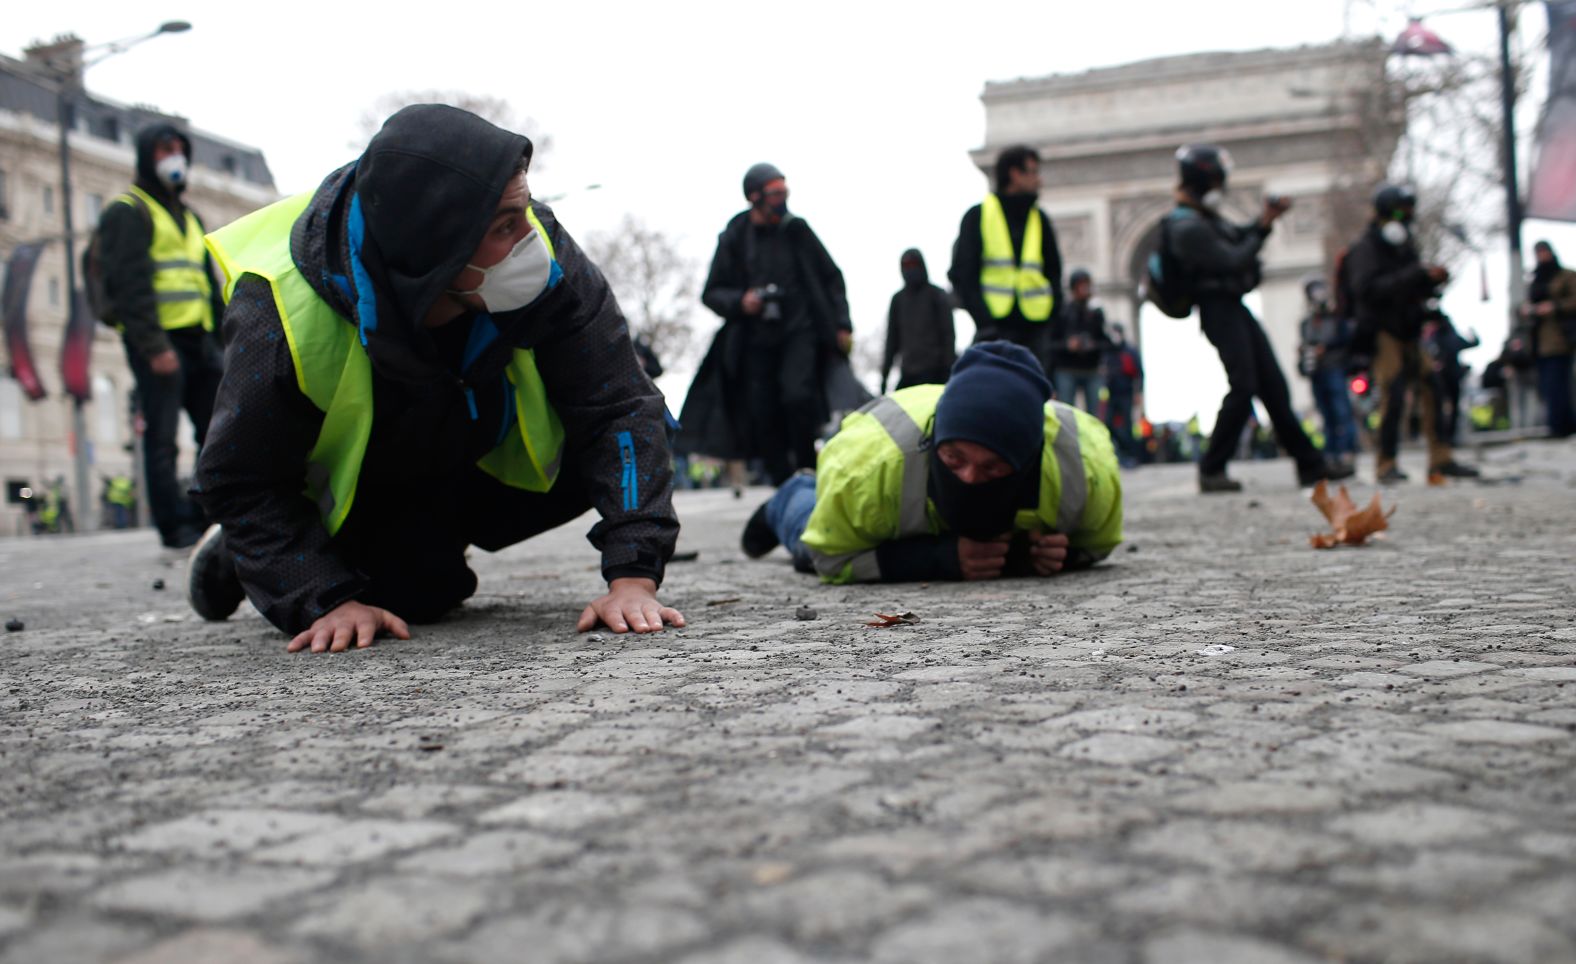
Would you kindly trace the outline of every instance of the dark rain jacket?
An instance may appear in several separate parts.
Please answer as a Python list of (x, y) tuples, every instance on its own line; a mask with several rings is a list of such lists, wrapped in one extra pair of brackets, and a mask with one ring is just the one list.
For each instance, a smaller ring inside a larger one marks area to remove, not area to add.
[[(702, 293), (702, 302), (724, 320), (704, 357), (683, 406), (675, 447), (682, 453), (741, 460), (759, 455), (749, 424), (742, 381), (747, 352), (775, 349), (776, 337), (758, 337), (758, 327), (773, 323), (742, 312), (742, 299), (747, 290), (775, 280), (761, 273), (774, 267), (762, 264), (748, 210), (735, 215), (719, 236), (718, 244)], [(785, 307), (786, 325), (809, 324), (819, 345), (817, 380), (822, 387), (821, 421), (833, 411), (856, 408), (870, 397), (850, 375), (846, 358), (835, 348), (837, 331), (852, 331), (843, 274), (806, 220), (790, 214), (777, 228), (792, 254), (792, 264), (783, 266), (793, 278)]]
[[(105, 290), (128, 345), (146, 359), (171, 349), (169, 334), (160, 325), (153, 286), (154, 266), (150, 255), (153, 239), (152, 218), (140, 205), (115, 202), (105, 205), (98, 225)], [(152, 153), (158, 142), (172, 136), (181, 141), (189, 162), (191, 155), (190, 140), (175, 127), (159, 123), (141, 131), (136, 138), (137, 162), (135, 185), (157, 200), (180, 226), (184, 224), (186, 209), (179, 191), (170, 190), (156, 175)], [(213, 307), (216, 321), (224, 310), (219, 284), (214, 282)], [(210, 257), (207, 262), (211, 278), (215, 275)]]
[(928, 272), (922, 253), (916, 249), (910, 249), (902, 254), (902, 260), (917, 260), (918, 276), (893, 295), (889, 307), (886, 341), (881, 375), (884, 382), (896, 361), (901, 360), (900, 370), (904, 377), (949, 371), (956, 359), (953, 307), (950, 295), (929, 281)]
[(1258, 286), (1261, 279), (1260, 251), (1271, 230), (1256, 222), (1235, 224), (1206, 209), (1190, 205), (1182, 205), (1172, 214), (1168, 229), (1170, 250), (1184, 268), (1194, 298), (1203, 303), (1225, 299), (1238, 299)]
[[(1081, 302), (1074, 300), (1055, 315), (1052, 321), (1052, 338), (1050, 346), (1050, 355), (1055, 371), (1098, 371), (1104, 353), (1112, 344), (1106, 325), (1103, 309), (1086, 300)], [(1084, 347), (1076, 352), (1067, 346), (1074, 336), (1080, 337)]]
[(1396, 338), (1409, 341), (1418, 339), (1427, 318), (1427, 304), (1436, 287), (1431, 279), (1414, 243), (1410, 240), (1398, 246), (1384, 241), (1377, 224), (1371, 224), (1358, 239), (1349, 246), (1344, 265), (1353, 300), (1359, 330), (1382, 331)]
[[(488, 225), (525, 138), (454, 119), (455, 111), (436, 114), (424, 142), (391, 145), (370, 175), (368, 155), (328, 176), (290, 233), (291, 253), (303, 277), (347, 323), (364, 329), (373, 370), (374, 422), (359, 485), (394, 487), (414, 498), (443, 499), (497, 441), (507, 408), (504, 370), (516, 348), (532, 348), (550, 400), (566, 429), (565, 468), (559, 484), (578, 478), (601, 517), (588, 536), (601, 553), (603, 577), (661, 577), (677, 535), (662, 398), (639, 366), (626, 324), (605, 279), (544, 204), (532, 202), (564, 274), (560, 283), (528, 307), (493, 317), (501, 335), (460, 371), (459, 357), (474, 317), (465, 316), (429, 333), (418, 321), (467, 262)], [(226, 366), (192, 496), (222, 525), (250, 599), (276, 627), (295, 633), (365, 589), (369, 581), (342, 559), (315, 506), (302, 494), (306, 460), (325, 417), (300, 390), (278, 313), (265, 284), (248, 277), (237, 286), (223, 321)], [(350, 198), (359, 188), (366, 211), (365, 291), (350, 265), (347, 219)], [(634, 443), (639, 498), (629, 504), (618, 436), (627, 431)], [(379, 500), (357, 498), (343, 531), (368, 524), (360, 515)], [(476, 413), (471, 415), (465, 389), (475, 397)]]
[[(981, 230), (981, 205), (975, 205), (964, 214), (954, 246), (948, 278), (961, 304), (970, 313), (980, 334), (1031, 331), (1051, 323), (1064, 306), (1062, 279), (1062, 264), (1057, 239), (1050, 217), (1040, 210), (1043, 219), (1042, 246), (1043, 275), (1049, 280), (1053, 298), (1052, 318), (1041, 324), (1024, 319), (1016, 302), (1009, 316), (998, 320), (991, 315), (986, 305), (981, 284), (983, 241)], [(1029, 211), (1037, 209), (1037, 195), (999, 195), (1008, 227), (1015, 261), (1021, 252)]]

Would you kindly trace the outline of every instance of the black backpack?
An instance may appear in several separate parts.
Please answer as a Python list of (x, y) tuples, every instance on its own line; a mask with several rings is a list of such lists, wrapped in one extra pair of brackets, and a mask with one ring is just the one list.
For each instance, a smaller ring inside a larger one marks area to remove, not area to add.
[[(81, 257), (82, 286), (88, 307), (93, 316), (107, 325), (116, 326), (113, 304), (107, 293), (102, 260), (101, 228), (96, 225)], [(152, 216), (144, 200), (135, 194), (129, 193), (121, 196), (129, 198), (151, 228)], [(113, 203), (122, 203), (118, 197)]]
[(1183, 267), (1172, 251), (1169, 235), (1169, 224), (1173, 215), (1169, 212), (1158, 221), (1159, 237), (1156, 250), (1150, 253), (1146, 263), (1146, 276), (1143, 283), (1144, 297), (1170, 318), (1184, 319), (1190, 316), (1194, 308), (1194, 300)]

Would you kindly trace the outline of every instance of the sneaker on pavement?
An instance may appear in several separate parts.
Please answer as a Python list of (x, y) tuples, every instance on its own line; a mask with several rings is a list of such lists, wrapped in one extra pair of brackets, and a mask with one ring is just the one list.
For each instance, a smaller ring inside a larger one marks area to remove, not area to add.
[(1241, 483), (1228, 477), (1224, 472), (1215, 474), (1199, 474), (1199, 486), (1200, 492), (1205, 494), (1241, 492), (1243, 487)]
[(754, 559), (763, 557), (779, 545), (779, 540), (768, 523), (766, 513), (767, 504), (763, 502), (746, 523), (741, 540), (741, 546), (748, 557)]
[(1337, 460), (1326, 463), (1326, 479), (1333, 481), (1340, 481), (1351, 478), (1356, 474), (1355, 466), (1348, 462)]
[(188, 598), (193, 610), (207, 621), (223, 621), (235, 612), (246, 596), (235, 570), (233, 557), (226, 548), (222, 528), (218, 525), (212, 525), (192, 550), (188, 567)]
[(1452, 460), (1432, 468), (1430, 473), (1455, 478), (1478, 478), (1481, 474), (1478, 469)]
[(1377, 480), (1381, 485), (1394, 485), (1404, 483), (1409, 481), (1409, 476), (1396, 467), (1391, 467), (1384, 472), (1378, 475)]

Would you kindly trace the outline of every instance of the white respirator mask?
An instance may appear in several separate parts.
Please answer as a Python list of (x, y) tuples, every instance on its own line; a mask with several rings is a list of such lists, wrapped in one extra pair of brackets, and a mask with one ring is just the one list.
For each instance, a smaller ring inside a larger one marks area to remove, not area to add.
[(179, 152), (166, 156), (155, 164), (155, 173), (159, 180), (167, 186), (173, 188), (181, 187), (186, 183), (188, 171), (188, 161), (184, 154)]
[(473, 289), (448, 291), (452, 295), (475, 295), (480, 298), (487, 311), (494, 314), (514, 310), (531, 304), (551, 287), (555, 277), (555, 260), (549, 252), (539, 231), (534, 230), (520, 240), (503, 260), (487, 268), (467, 264), (466, 268), (482, 272), (483, 280)]
[(1410, 232), (1406, 223), (1391, 220), (1386, 222), (1381, 226), (1380, 233), (1383, 239), (1392, 246), (1399, 246), (1405, 243), (1410, 237)]

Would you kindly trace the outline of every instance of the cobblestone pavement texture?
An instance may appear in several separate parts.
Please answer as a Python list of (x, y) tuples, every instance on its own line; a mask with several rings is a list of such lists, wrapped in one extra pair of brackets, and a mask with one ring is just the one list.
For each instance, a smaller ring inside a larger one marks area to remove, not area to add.
[[(710, 962), (1400, 962), (1576, 960), (1576, 448), (1544, 442), (1483, 453), (1493, 483), (1397, 489), (1391, 538), (1370, 548), (1314, 552), (1306, 540), (1322, 523), (1283, 462), (1240, 466), (1245, 494), (1199, 498), (1188, 467), (1151, 468), (1128, 475), (1128, 543), (1102, 568), (1049, 581), (821, 588), (774, 556), (746, 561), (736, 535), (763, 493), (683, 493), (684, 547), (701, 550), (700, 562), (672, 567), (667, 592), (691, 626), (654, 636), (575, 635), (572, 619), (599, 585), (583, 522), (498, 555), (476, 554), (482, 592), (453, 619), (359, 653), (295, 657), (252, 610), (211, 626), (187, 616), (176, 573), (157, 568), (147, 533), (0, 543), (0, 616), (23, 618), (26, 630), (0, 635), (0, 962), (358, 961)], [(862, 625), (874, 611), (915, 611), (923, 622), (884, 630)]]

